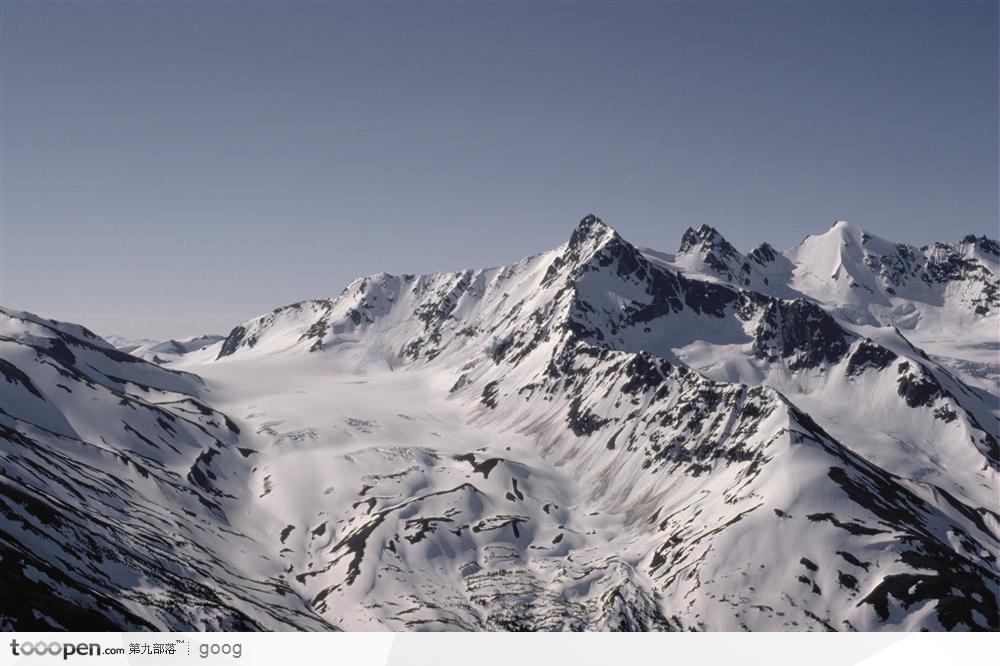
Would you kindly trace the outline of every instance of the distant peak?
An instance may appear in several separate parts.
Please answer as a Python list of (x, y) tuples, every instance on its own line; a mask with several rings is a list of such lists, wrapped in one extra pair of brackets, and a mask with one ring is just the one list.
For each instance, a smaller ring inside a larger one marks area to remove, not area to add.
[(721, 234), (713, 227), (707, 224), (703, 224), (696, 228), (688, 227), (684, 234), (684, 239), (699, 240), (706, 240), (721, 237)]
[(865, 242), (872, 236), (864, 230), (852, 224), (845, 220), (836, 220), (827, 232), (828, 233), (842, 238), (855, 240), (861, 243)]
[(723, 254), (736, 254), (735, 248), (714, 228), (706, 224), (702, 224), (696, 229), (689, 227), (682, 237), (681, 244), (679, 250), (681, 254), (694, 252), (703, 247), (709, 249), (716, 249), (721, 250)]
[(762, 242), (750, 252), (749, 256), (760, 264), (766, 264), (775, 261), (779, 253), (769, 244), (765, 242)]
[(988, 254), (1000, 257), (1000, 243), (986, 236), (977, 236), (970, 234), (962, 238), (961, 245), (970, 245)]
[(870, 234), (844, 220), (836, 220), (825, 232), (818, 234), (809, 234), (799, 243), (799, 247), (806, 245), (833, 241), (841, 245), (850, 245), (856, 243), (862, 245), (866, 244), (872, 237)]
[(846, 220), (836, 220), (827, 231), (826, 234), (843, 235), (848, 235), (852, 234), (856, 231), (861, 231)]

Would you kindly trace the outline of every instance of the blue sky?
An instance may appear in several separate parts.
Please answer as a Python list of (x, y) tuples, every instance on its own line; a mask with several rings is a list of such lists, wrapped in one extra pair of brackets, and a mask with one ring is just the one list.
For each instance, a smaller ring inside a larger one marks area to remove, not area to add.
[(673, 252), (686, 226), (710, 223), (744, 250), (763, 240), (784, 248), (842, 218), (889, 239), (919, 244), (976, 233), (998, 236), (998, 8), (994, 2), (776, 3), (6, 3), (2, 3), (0, 303), (87, 325), (101, 333), (163, 337), (228, 330), (235, 323), (288, 302), (337, 294), (352, 277), (373, 272), (425, 272), (502, 264), (562, 243), (582, 216), (593, 211), (635, 243)]

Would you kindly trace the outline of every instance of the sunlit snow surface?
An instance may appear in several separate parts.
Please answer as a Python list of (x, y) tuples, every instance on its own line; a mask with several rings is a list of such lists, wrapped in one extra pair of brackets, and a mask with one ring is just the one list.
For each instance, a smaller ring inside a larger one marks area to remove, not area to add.
[(506, 267), (426, 276), (376, 275), (354, 281), (336, 298), (294, 304), (245, 323), (224, 338), (147, 343), (127, 356), (80, 328), (4, 311), (0, 552), (17, 594), (0, 604), (4, 628), (156, 627), (160, 628), (760, 630), (997, 629), (997, 334), (998, 315), (996, 242), (981, 238), (921, 249), (891, 244), (843, 223), (781, 255), (765, 245), (744, 256), (708, 227), (688, 231), (676, 256), (635, 248), (594, 217), (587, 217), (564, 246)]

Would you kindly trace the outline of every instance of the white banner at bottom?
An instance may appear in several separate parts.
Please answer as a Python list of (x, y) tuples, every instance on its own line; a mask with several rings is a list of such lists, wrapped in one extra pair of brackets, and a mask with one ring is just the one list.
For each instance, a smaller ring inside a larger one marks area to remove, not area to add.
[(0, 665), (29, 666), (60, 663), (116, 665), (181, 666), (188, 664), (294, 666), (317, 664), (329, 666), (605, 666), (642, 661), (673, 666), (699, 666), (743, 664), (774, 666), (883, 666), (961, 663), (991, 663), (1000, 652), (1000, 634), (888, 633), (827, 634), (811, 633), (764, 633), (640, 634), (584, 633), (573, 634), (439, 633), (57, 633), (5, 632), (0, 650)]

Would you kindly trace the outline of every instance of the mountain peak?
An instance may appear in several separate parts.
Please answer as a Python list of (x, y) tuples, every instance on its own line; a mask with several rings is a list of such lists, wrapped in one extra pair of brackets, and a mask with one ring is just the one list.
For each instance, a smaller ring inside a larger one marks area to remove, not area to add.
[(570, 245), (574, 246), (578, 246), (590, 240), (602, 241), (617, 233), (596, 215), (588, 214), (579, 222), (572, 235), (570, 241)]
[(970, 245), (975, 248), (995, 257), (1000, 257), (1000, 243), (984, 235), (980, 236), (969, 234), (962, 238), (961, 245)]
[(617, 232), (593, 214), (589, 214), (582, 219), (574, 230), (570, 238), (567, 249), (571, 255), (581, 257), (591, 255), (607, 245), (617, 242), (622, 242), (621, 238)]
[[(837, 220), (832, 225), (828, 231), (822, 235), (839, 239), (846, 243), (855, 242), (864, 246), (873, 236), (865, 230), (852, 224), (845, 220)], [(888, 244), (886, 240), (883, 244)]]
[(688, 228), (683, 235), (678, 255), (688, 255), (695, 264), (703, 264), (717, 274), (731, 274), (739, 269), (745, 262), (745, 258), (714, 228), (703, 223), (698, 229)]
[(799, 248), (811, 245), (816, 247), (823, 246), (830, 255), (842, 256), (844, 248), (868, 246), (871, 241), (880, 248), (894, 247), (894, 244), (874, 236), (865, 230), (850, 223), (845, 220), (836, 220), (824, 233), (806, 236), (799, 244)]
[(595, 261), (601, 266), (606, 266), (613, 261), (624, 260), (629, 267), (637, 265), (640, 260), (638, 250), (622, 238), (616, 231), (594, 215), (590, 214), (583, 218), (574, 230), (563, 250), (551, 263), (542, 281), (543, 286), (549, 285), (566, 271), (575, 272), (581, 269), (585, 270)]
[(682, 236), (679, 253), (688, 253), (698, 246), (708, 243), (713, 243), (718, 239), (722, 239), (721, 234), (714, 228), (706, 224), (702, 224), (696, 229), (689, 226)]
[(775, 261), (779, 253), (767, 242), (762, 242), (750, 252), (749, 257), (753, 259), (758, 263), (762, 265)]
[(706, 224), (702, 224), (696, 229), (689, 227), (682, 237), (679, 253), (684, 254), (693, 253), (702, 248), (709, 252), (715, 250), (725, 256), (733, 256), (739, 253), (722, 235), (718, 230)]

